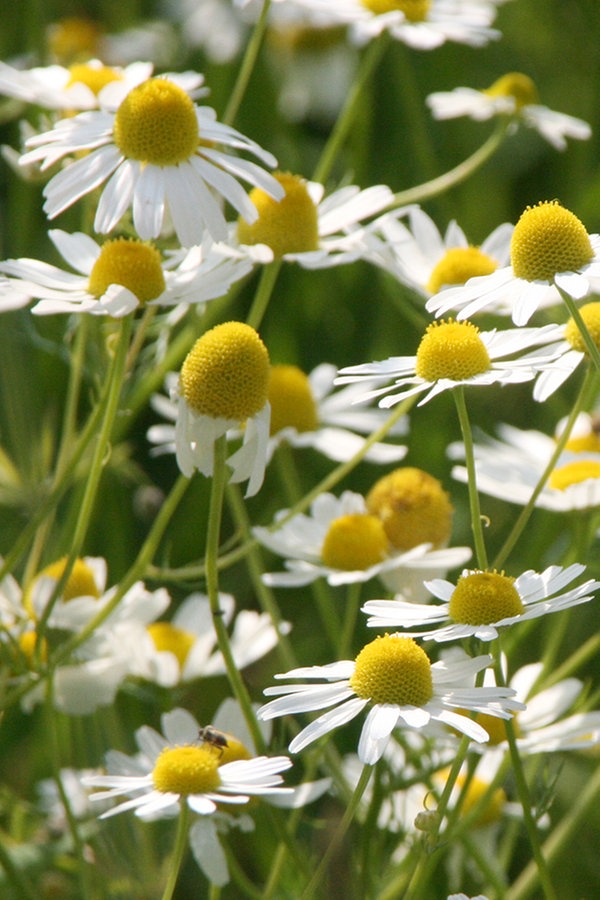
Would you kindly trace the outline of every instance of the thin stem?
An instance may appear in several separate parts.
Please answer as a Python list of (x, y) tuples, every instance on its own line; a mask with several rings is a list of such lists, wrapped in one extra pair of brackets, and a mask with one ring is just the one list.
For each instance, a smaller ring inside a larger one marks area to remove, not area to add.
[(325, 874), (327, 868), (332, 857), (349, 828), (353, 820), (369, 781), (373, 770), (372, 766), (364, 765), (358, 782), (341, 820), (315, 872), (307, 886), (300, 896), (300, 900), (310, 900), (315, 894)]
[(218, 559), (223, 504), (225, 488), (228, 478), (228, 471), (226, 462), (227, 446), (227, 435), (221, 435), (214, 444), (214, 463), (209, 510), (205, 557), (206, 577), (206, 589), (219, 648), (223, 658), (231, 688), (240, 706), (258, 752), (264, 753), (265, 743), (252, 707), (251, 701), (232, 653), (229, 637), (223, 618), (219, 600)]
[(257, 291), (250, 310), (245, 322), (256, 330), (259, 329), (270, 300), (279, 273), (282, 265), (282, 260), (276, 260), (264, 266), (263, 266)]
[(542, 491), (569, 439), (574, 424), (592, 384), (596, 377), (596, 371), (589, 365), (577, 398), (574, 403), (565, 426), (557, 440), (555, 448), (527, 503), (521, 512), (505, 542), (494, 560), (493, 567), (497, 570), (502, 566), (521, 536), (535, 507), (536, 501)]
[(162, 900), (170, 900), (173, 896), (183, 860), (188, 846), (188, 836), (190, 824), (189, 806), (183, 797), (181, 803), (174, 849), (168, 876), (167, 881), (162, 896)]
[(347, 98), (344, 106), (331, 133), (312, 176), (312, 180), (324, 184), (329, 177), (335, 161), (346, 139), (359, 110), (359, 99), (368, 81), (382, 58), (389, 41), (386, 33), (371, 41), (363, 54), (359, 70)]
[(232, 91), (225, 111), (222, 118), (222, 122), (227, 125), (232, 125), (236, 117), (240, 107), (257, 60), (267, 26), (271, 0), (265, 0), (259, 17), (246, 47), (245, 54), (241, 64), (236, 82)]
[(452, 390), (462, 434), (465, 452), (465, 459), (468, 476), (468, 485), (471, 520), (471, 526), (473, 534), (478, 568), (487, 571), (488, 561), (483, 532), (482, 521), (477, 484), (472, 434), (464, 396), (464, 390), (461, 385)]
[(338, 650), (338, 659), (347, 659), (352, 658), (352, 639), (354, 634), (360, 603), (360, 599), (362, 582), (356, 582), (348, 585), (346, 598), (343, 602), (344, 606), (344, 613), (342, 630)]

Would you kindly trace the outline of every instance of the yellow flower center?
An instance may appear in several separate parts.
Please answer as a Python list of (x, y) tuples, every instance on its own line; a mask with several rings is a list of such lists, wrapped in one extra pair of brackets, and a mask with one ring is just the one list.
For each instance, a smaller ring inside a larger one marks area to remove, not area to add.
[[(76, 559), (63, 590), (62, 595), (63, 602), (84, 596), (89, 596), (99, 599), (100, 592), (96, 584), (92, 570), (82, 558)], [(37, 577), (48, 576), (57, 580), (61, 578), (66, 569), (67, 557), (64, 557), (43, 569)]]
[[(499, 787), (494, 790), (477, 816), (475, 824), (480, 827), (499, 820), (508, 799), (503, 788)], [(490, 786), (488, 782), (474, 775), (470, 781), (465, 793), (461, 810), (462, 815), (467, 815), (478, 806)], [(461, 774), (456, 778), (456, 783), (459, 788), (463, 788), (466, 780), (465, 776)], [(481, 717), (477, 715), (478, 723)], [(491, 716), (486, 716), (486, 719), (491, 719)]]
[(48, 48), (52, 57), (62, 64), (67, 65), (77, 59), (89, 59), (97, 56), (101, 35), (101, 30), (98, 25), (90, 19), (75, 16), (63, 18), (49, 27), (47, 37)]
[(556, 274), (563, 272), (576, 271), (591, 261), (593, 252), (588, 234), (582, 222), (571, 212), (554, 200), (527, 207), (516, 224), (511, 241), (511, 264), (516, 277), (529, 281), (539, 280), (551, 282)]
[[(476, 721), (485, 729), (489, 736), (489, 742), (488, 746), (496, 746), (506, 741), (507, 739), (505, 720), (499, 717), (483, 713), (478, 713), (475, 717)], [(513, 714), (511, 720), (516, 737), (520, 737), (521, 733), (517, 716)]]
[(520, 615), (525, 610), (521, 598), (514, 584), (514, 578), (495, 572), (472, 572), (467, 575), (460, 577), (449, 602), (449, 616), (454, 622), (471, 625), (484, 625), (494, 623), (506, 618)]
[(44, 637), (38, 652), (37, 647), (39, 639), (35, 630), (25, 631), (19, 638), (18, 641), (19, 648), (26, 663), (29, 667), (33, 666), (36, 660), (36, 656), (39, 651), (39, 659), (43, 662), (47, 662), (48, 650), (48, 644)]
[(433, 268), (426, 288), (430, 293), (435, 294), (445, 286), (465, 284), (470, 277), (489, 275), (497, 269), (497, 262), (485, 254), (478, 247), (471, 246), (467, 247), (458, 247), (449, 249)]
[(84, 83), (96, 97), (106, 85), (112, 82), (122, 80), (122, 75), (113, 68), (105, 66), (94, 66), (87, 64), (75, 64), (69, 67), (70, 75), (68, 86), (78, 83)]
[(388, 542), (383, 524), (380, 519), (373, 515), (359, 513), (344, 515), (332, 521), (325, 537), (321, 551), (323, 564), (331, 568), (349, 571), (366, 569), (380, 562), (385, 558)]
[(191, 745), (165, 748), (157, 758), (152, 774), (155, 787), (158, 791), (183, 795), (211, 793), (218, 789), (221, 783), (218, 771), (220, 751), (208, 743), (200, 746)]
[(158, 652), (171, 652), (177, 659), (181, 670), (183, 670), (187, 657), (195, 641), (195, 637), (193, 634), (175, 626), (168, 622), (155, 622), (148, 626), (147, 630)]
[(187, 160), (194, 155), (199, 143), (199, 132), (195, 106), (189, 96), (182, 88), (163, 78), (157, 77), (148, 80), (132, 89), (119, 106), (114, 120), (114, 142), (125, 157), (158, 166), (174, 166)]
[(285, 196), (280, 200), (276, 200), (259, 188), (254, 188), (248, 195), (258, 211), (258, 219), (252, 224), (248, 224), (241, 216), (238, 220), (237, 232), (240, 243), (248, 245), (265, 244), (270, 247), (276, 257), (281, 257), (285, 254), (313, 251), (318, 248), (318, 220), (316, 207), (308, 192), (304, 178), (287, 173), (274, 173), (274, 177), (285, 190)]
[(381, 520), (390, 543), (397, 549), (406, 551), (423, 543), (430, 543), (436, 548), (445, 546), (450, 538), (453, 508), (449, 495), (443, 488), (441, 482), (426, 472), (414, 467), (400, 467), (377, 481), (366, 496), (367, 510)]
[(268, 351), (253, 327), (239, 322), (229, 322), (214, 327), (198, 339), (183, 363), (180, 376), (181, 391), (189, 407), (201, 415), (238, 421), (244, 421), (262, 409), (267, 401), (270, 370)]
[(551, 474), (548, 483), (550, 487), (559, 490), (564, 490), (570, 486), (591, 479), (600, 479), (600, 463), (592, 460), (582, 460), (568, 463), (554, 470)]
[(293, 427), (299, 432), (308, 432), (315, 431), (318, 427), (317, 408), (308, 376), (295, 365), (279, 365), (271, 366), (268, 393), (268, 397), (271, 407), (271, 419), (270, 430), (272, 435), (288, 427)]
[(218, 748), (219, 752), (219, 757), (218, 761), (219, 765), (239, 760), (247, 760), (252, 758), (252, 755), (243, 743), (234, 736), (226, 732), (218, 733), (225, 739), (226, 743)]
[(425, 706), (433, 695), (433, 686), (430, 661), (426, 653), (413, 639), (397, 635), (387, 635), (378, 637), (363, 648), (356, 658), (354, 672), (350, 679), (350, 685), (358, 697), (368, 699), (377, 704), (392, 704), (400, 706)]
[(102, 297), (110, 285), (118, 284), (127, 288), (143, 303), (156, 298), (162, 294), (166, 287), (160, 252), (153, 245), (133, 239), (119, 238), (105, 242), (90, 274), (88, 285), (89, 293), (98, 298)]
[[(593, 301), (582, 306), (579, 311), (588, 332), (596, 346), (600, 348), (600, 301)], [(567, 323), (565, 330), (565, 338), (576, 351), (587, 353), (587, 348), (581, 333), (575, 321), (571, 318)]]
[(576, 453), (600, 453), (600, 433), (596, 430), (592, 429), (589, 434), (570, 438), (565, 447), (565, 450)]
[(431, 5), (431, 0), (361, 0), (362, 4), (368, 9), (376, 15), (382, 14), (394, 11), (401, 11), (409, 21), (414, 22), (422, 21), (426, 19)]
[(487, 89), (482, 92), (492, 97), (510, 97), (515, 100), (516, 108), (520, 109), (525, 106), (538, 103), (538, 95), (536, 85), (530, 77), (518, 72), (511, 72), (506, 74), (497, 80)]
[(432, 383), (441, 379), (449, 379), (453, 381), (462, 381), (484, 372), (490, 368), (490, 356), (479, 334), (479, 328), (469, 321), (460, 322), (440, 320), (432, 323), (428, 326), (417, 350), (415, 371), (418, 376)]

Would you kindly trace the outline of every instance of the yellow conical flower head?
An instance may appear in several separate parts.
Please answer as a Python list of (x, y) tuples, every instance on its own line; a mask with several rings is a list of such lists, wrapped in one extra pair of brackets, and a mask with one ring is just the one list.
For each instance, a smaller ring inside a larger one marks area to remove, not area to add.
[(433, 686), (430, 661), (424, 650), (411, 638), (388, 634), (378, 637), (363, 648), (355, 659), (355, 669), (350, 679), (350, 685), (358, 697), (370, 700), (374, 703), (383, 704), (423, 706), (427, 704), (433, 695)]
[(406, 551), (423, 543), (431, 543), (436, 548), (445, 546), (450, 538), (453, 509), (448, 493), (444, 490), (439, 480), (424, 471), (414, 467), (400, 467), (377, 481), (366, 496), (367, 510), (381, 520), (390, 543), (397, 549)]
[(254, 415), (262, 409), (267, 401), (270, 370), (269, 357), (265, 345), (252, 327), (240, 322), (229, 322), (214, 327), (199, 338), (183, 363), (180, 375), (180, 390), (189, 407), (199, 415), (241, 422)]
[(154, 785), (158, 791), (183, 795), (210, 793), (217, 789), (221, 782), (218, 770), (220, 754), (218, 748), (207, 743), (200, 746), (190, 745), (165, 748), (157, 758), (152, 774)]
[(465, 284), (472, 277), (489, 275), (497, 269), (498, 263), (477, 247), (469, 246), (467, 247), (457, 247), (448, 249), (432, 270), (427, 286), (428, 292), (435, 294), (445, 286)]
[[(595, 345), (600, 349), (600, 301), (593, 301), (582, 306), (579, 310), (582, 319), (587, 330)], [(587, 353), (587, 348), (582, 335), (574, 319), (570, 318), (565, 327), (565, 338), (576, 351)]]
[(268, 393), (268, 397), (271, 409), (270, 433), (274, 435), (288, 427), (294, 427), (299, 433), (315, 431), (318, 426), (317, 406), (313, 395), (308, 376), (296, 366), (279, 364), (271, 366)]
[(552, 281), (556, 274), (564, 272), (577, 271), (590, 262), (593, 256), (589, 235), (581, 221), (571, 212), (554, 200), (527, 207), (516, 224), (511, 241), (511, 264), (516, 277), (529, 281)]
[(341, 516), (332, 521), (325, 537), (321, 551), (321, 557), (324, 564), (329, 567), (347, 571), (364, 570), (384, 560), (388, 546), (388, 541), (383, 524), (377, 516), (359, 513)]
[(148, 625), (147, 630), (158, 652), (170, 652), (176, 657), (181, 671), (183, 670), (187, 657), (195, 642), (195, 637), (192, 633), (178, 627), (169, 622), (156, 622)]
[(514, 578), (507, 576), (503, 573), (476, 571), (460, 577), (449, 602), (449, 616), (454, 622), (471, 625), (485, 625), (522, 614), (525, 608), (520, 596), (514, 585)]
[(431, 382), (446, 379), (462, 381), (487, 371), (490, 367), (490, 359), (487, 349), (480, 336), (478, 327), (468, 321), (438, 320), (428, 326), (417, 350), (415, 371), (417, 376)]
[(514, 99), (517, 109), (530, 105), (538, 103), (538, 93), (535, 84), (531, 78), (519, 72), (511, 72), (506, 74), (497, 80), (487, 89), (482, 92), (492, 97), (510, 97)]
[(85, 84), (96, 97), (106, 85), (115, 81), (119, 81), (123, 80), (121, 74), (111, 67), (103, 66), (94, 66), (87, 64), (74, 64), (69, 67), (70, 76), (69, 85), (76, 83), (80, 83)]
[(258, 210), (258, 219), (250, 225), (241, 216), (238, 221), (237, 233), (240, 243), (249, 245), (266, 244), (278, 258), (287, 253), (294, 253), (314, 251), (318, 246), (318, 220), (316, 207), (308, 192), (305, 180), (298, 176), (287, 173), (275, 172), (274, 177), (285, 190), (285, 196), (280, 200), (276, 200), (260, 188), (254, 188), (250, 193), (249, 197)]
[(105, 241), (90, 274), (87, 290), (94, 296), (100, 298), (113, 283), (129, 288), (142, 304), (156, 298), (164, 291), (166, 287), (160, 252), (152, 244), (132, 239), (119, 238)]
[(362, 4), (368, 9), (376, 15), (379, 15), (395, 11), (401, 11), (408, 21), (415, 22), (423, 21), (427, 18), (431, 5), (431, 0), (361, 0)]

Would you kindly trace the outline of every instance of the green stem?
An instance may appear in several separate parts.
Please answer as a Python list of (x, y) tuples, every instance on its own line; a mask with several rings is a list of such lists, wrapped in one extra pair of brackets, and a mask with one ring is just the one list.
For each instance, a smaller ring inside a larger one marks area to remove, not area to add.
[(509, 127), (510, 121), (501, 118), (494, 131), (481, 147), (455, 167), (442, 175), (420, 185), (398, 192), (394, 196), (393, 208), (423, 201), (446, 192), (467, 179), (493, 155), (501, 144)]
[(214, 444), (214, 463), (209, 510), (205, 557), (206, 577), (206, 589), (219, 648), (223, 658), (231, 688), (240, 706), (258, 752), (265, 753), (265, 743), (252, 707), (251, 701), (232, 653), (229, 637), (223, 618), (219, 600), (218, 557), (224, 494), (228, 476), (228, 470), (226, 462), (227, 448), (227, 435), (221, 435)]
[(589, 356), (592, 361), (597, 372), (600, 373), (600, 350), (597, 345), (582, 317), (580, 311), (571, 296), (556, 285), (555, 285), (579, 331), (584, 342)]
[(313, 173), (312, 180), (324, 184), (330, 175), (334, 163), (347, 137), (351, 127), (359, 110), (359, 104), (360, 96), (375, 69), (381, 60), (388, 44), (388, 37), (385, 33), (377, 39), (372, 40), (367, 47), (363, 55), (357, 76), (350, 90), (343, 108), (324, 148), (319, 161)]
[(282, 265), (282, 260), (276, 260), (264, 266), (263, 266), (257, 291), (250, 310), (245, 322), (256, 330), (259, 329), (270, 300), (279, 273)]
[(535, 507), (536, 501), (553, 471), (560, 456), (569, 439), (574, 424), (592, 384), (596, 378), (596, 371), (589, 365), (586, 374), (578, 395), (574, 403), (564, 428), (557, 440), (555, 448), (527, 503), (519, 515), (511, 531), (497, 555), (493, 564), (493, 569), (498, 569), (502, 566), (512, 550), (519, 540)]
[(478, 568), (487, 571), (488, 561), (483, 532), (482, 521), (477, 484), (472, 434), (464, 396), (464, 390), (462, 386), (458, 386), (452, 392), (456, 407), (462, 434), (465, 451), (465, 459), (468, 476), (468, 485), (471, 520), (471, 526), (473, 534)]
[(265, 0), (259, 17), (246, 47), (245, 54), (241, 64), (236, 82), (232, 91), (225, 111), (222, 118), (222, 122), (227, 125), (232, 125), (236, 117), (240, 107), (257, 60), (267, 26), (271, 0)]
[[(551, 880), (546, 860), (543, 854), (536, 822), (533, 815), (531, 797), (517, 743), (514, 725), (512, 719), (504, 721), (508, 743), (513, 773), (528, 835), (531, 848), (537, 869), (539, 880), (546, 900), (556, 900), (556, 896)], [(494, 655), (494, 668), (497, 686), (506, 686), (506, 680), (502, 669), (500, 639), (497, 638), (497, 651)]]
[(333, 837), (326, 850), (312, 878), (300, 896), (300, 900), (310, 900), (315, 894), (324, 876), (330, 861), (349, 828), (353, 820), (369, 781), (373, 770), (372, 766), (364, 765), (356, 787)]
[(360, 603), (360, 599), (362, 584), (361, 582), (355, 582), (348, 586), (346, 598), (344, 602), (345, 607), (343, 625), (339, 643), (337, 659), (348, 659), (352, 658), (352, 641), (354, 634)]
[(162, 900), (170, 900), (173, 896), (183, 860), (188, 846), (188, 837), (190, 822), (189, 808), (185, 799), (183, 797), (180, 802), (181, 803), (174, 849), (168, 877), (162, 896)]

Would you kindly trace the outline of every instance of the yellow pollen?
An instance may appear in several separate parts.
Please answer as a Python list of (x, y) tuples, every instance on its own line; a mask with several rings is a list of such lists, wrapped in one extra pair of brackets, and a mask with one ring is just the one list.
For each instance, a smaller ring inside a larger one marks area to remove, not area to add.
[(171, 652), (177, 659), (181, 670), (183, 670), (187, 657), (195, 641), (195, 637), (193, 634), (175, 626), (168, 622), (156, 622), (149, 625), (147, 630), (158, 652)]
[(518, 111), (525, 106), (538, 103), (538, 95), (536, 85), (530, 77), (518, 72), (511, 72), (506, 74), (497, 80), (487, 89), (482, 92), (492, 97), (510, 97), (514, 99)]
[[(19, 647), (27, 665), (32, 666), (35, 661), (37, 652), (37, 646), (39, 638), (35, 631), (31, 630), (23, 633), (18, 640)], [(46, 662), (48, 654), (48, 647), (46, 639), (43, 638), (39, 653), (39, 657), (42, 662)]]
[(399, 11), (403, 13), (408, 21), (415, 22), (424, 21), (427, 17), (431, 4), (431, 0), (361, 0), (362, 4), (368, 9), (376, 15), (383, 14), (394, 11)]
[(321, 551), (323, 564), (331, 568), (349, 571), (366, 569), (380, 562), (385, 558), (388, 542), (383, 524), (380, 519), (373, 515), (359, 513), (344, 515), (332, 521), (325, 537)]
[(98, 56), (100, 40), (102, 32), (98, 24), (89, 19), (81, 17), (67, 17), (49, 26), (47, 37), (48, 48), (53, 59), (64, 65), (68, 65), (77, 60), (89, 59)]
[(416, 375), (432, 383), (441, 379), (449, 379), (453, 381), (462, 381), (487, 371), (490, 367), (490, 356), (479, 334), (479, 328), (469, 321), (458, 322), (439, 320), (429, 325), (419, 345), (416, 356)]
[(227, 741), (227, 745), (223, 747), (218, 761), (219, 765), (239, 760), (247, 760), (252, 758), (252, 755), (243, 743), (234, 736), (224, 731), (224, 736)]
[(317, 408), (308, 376), (296, 366), (279, 364), (271, 367), (270, 374), (268, 396), (271, 407), (271, 419), (270, 430), (272, 435), (276, 434), (285, 428), (292, 427), (298, 432), (313, 432), (319, 427)]
[(571, 212), (554, 200), (539, 203), (535, 206), (526, 208), (515, 227), (511, 241), (511, 264), (516, 277), (529, 281), (541, 281), (552, 282), (556, 274), (564, 272), (577, 271), (590, 262), (593, 256), (589, 235), (581, 221)]
[(449, 603), (449, 616), (454, 622), (471, 625), (484, 625), (494, 623), (506, 618), (520, 615), (525, 610), (520, 596), (514, 585), (514, 578), (495, 572), (472, 572), (459, 578)]
[(98, 298), (102, 297), (110, 285), (117, 284), (127, 288), (143, 303), (156, 298), (164, 292), (166, 285), (159, 251), (152, 244), (125, 238), (105, 241), (90, 274), (88, 285), (89, 293)]
[[(88, 564), (83, 559), (79, 558), (75, 561), (62, 593), (63, 602), (84, 596), (90, 596), (96, 599), (100, 598), (100, 592), (94, 578), (94, 574)], [(40, 572), (38, 577), (47, 576), (57, 580), (61, 578), (66, 568), (67, 557), (64, 557), (45, 568)]]
[(436, 548), (446, 546), (450, 537), (453, 509), (449, 495), (443, 488), (440, 481), (424, 471), (413, 467), (401, 467), (378, 480), (367, 494), (366, 503), (368, 511), (380, 518), (390, 543), (398, 550), (406, 551), (423, 543), (430, 543)]
[[(476, 721), (485, 729), (489, 736), (489, 741), (488, 746), (496, 746), (506, 741), (507, 739), (505, 720), (499, 717), (483, 713), (478, 713), (475, 717)], [(520, 737), (521, 733), (517, 716), (513, 714), (511, 720), (514, 732), (516, 737)]]
[(575, 453), (596, 453), (600, 454), (600, 433), (593, 430), (588, 434), (570, 438), (565, 447), (565, 450)]
[(199, 143), (199, 132), (195, 106), (186, 92), (180, 87), (164, 78), (158, 77), (146, 81), (131, 90), (118, 108), (114, 123), (114, 142), (126, 158), (160, 166), (173, 166), (186, 161), (195, 154)]
[(400, 706), (425, 706), (433, 696), (433, 686), (430, 661), (426, 653), (413, 639), (397, 635), (386, 635), (378, 637), (363, 648), (356, 658), (354, 672), (350, 679), (350, 685), (358, 697), (368, 699), (377, 704), (392, 704)]
[[(597, 347), (600, 348), (600, 301), (593, 301), (582, 306), (579, 310), (579, 312), (590, 336)], [(575, 350), (588, 354), (587, 348), (581, 333), (575, 321), (571, 318), (567, 323), (565, 327), (565, 338)]]
[(554, 470), (551, 474), (548, 483), (550, 487), (559, 490), (564, 490), (572, 485), (580, 483), (592, 479), (600, 479), (600, 463), (592, 460), (582, 460), (568, 463)]
[(188, 406), (198, 414), (242, 422), (262, 409), (267, 401), (270, 369), (268, 351), (253, 327), (239, 322), (228, 322), (214, 327), (198, 339), (183, 363), (180, 376), (180, 388)]
[(430, 293), (435, 294), (445, 286), (465, 284), (470, 277), (489, 275), (497, 269), (497, 262), (485, 254), (478, 247), (471, 246), (467, 247), (457, 247), (449, 249), (433, 268), (426, 288)]
[(113, 82), (122, 80), (122, 75), (112, 68), (104, 66), (94, 66), (87, 64), (75, 64), (70, 67), (70, 78), (68, 86), (78, 83), (84, 83), (96, 97), (106, 85)]
[[(477, 816), (474, 824), (479, 827), (498, 821), (507, 802), (507, 797), (503, 788), (499, 787), (494, 790)], [(489, 783), (474, 775), (470, 781), (463, 799), (461, 814), (466, 817), (478, 805), (488, 790)], [(466, 777), (460, 773), (455, 782), (460, 789), (464, 788)], [(446, 779), (449, 773), (449, 769), (443, 773)], [(482, 717), (477, 716), (478, 723)], [(486, 715), (486, 719), (492, 717)]]
[(158, 791), (183, 795), (211, 793), (218, 789), (221, 783), (218, 771), (220, 750), (207, 743), (200, 746), (192, 745), (165, 748), (157, 758), (152, 774), (155, 787)]
[(248, 224), (242, 217), (238, 219), (237, 233), (240, 243), (248, 245), (265, 244), (270, 247), (276, 257), (281, 257), (285, 254), (313, 251), (318, 248), (318, 226), (317, 209), (308, 192), (305, 180), (300, 177), (287, 173), (274, 173), (274, 177), (285, 190), (285, 196), (279, 201), (273, 198), (259, 188), (254, 188), (248, 196), (259, 212), (258, 219), (252, 224)]

